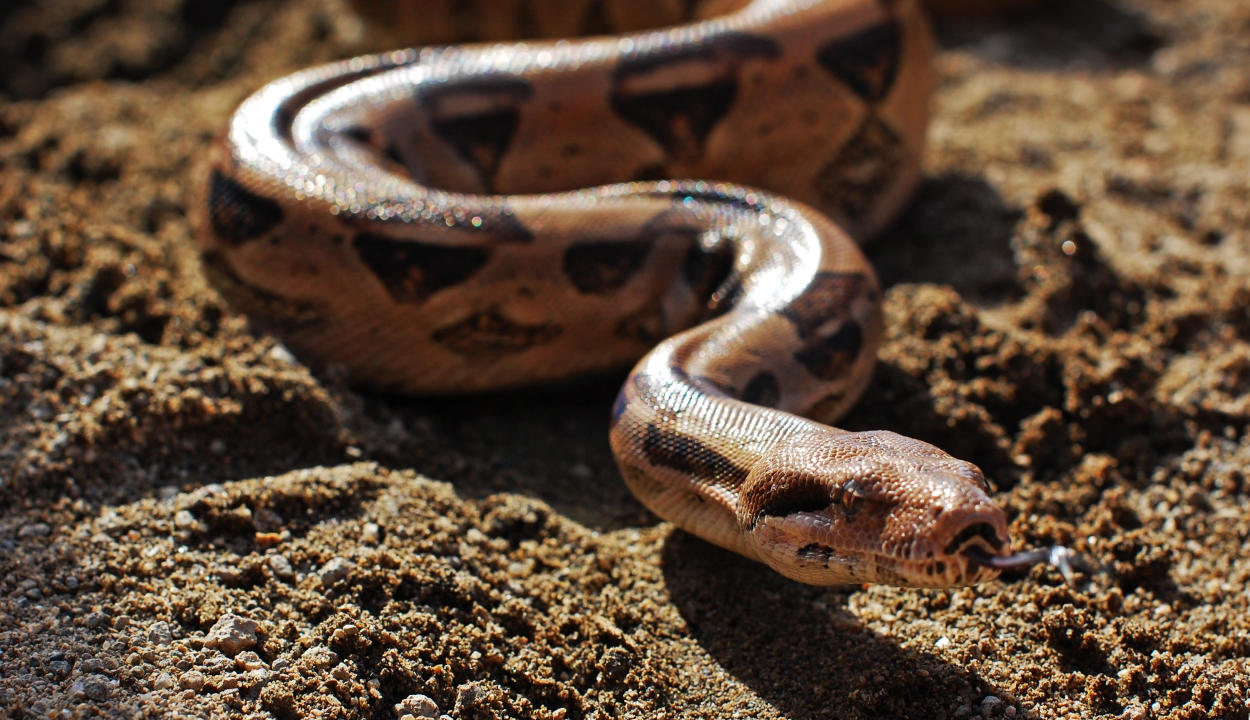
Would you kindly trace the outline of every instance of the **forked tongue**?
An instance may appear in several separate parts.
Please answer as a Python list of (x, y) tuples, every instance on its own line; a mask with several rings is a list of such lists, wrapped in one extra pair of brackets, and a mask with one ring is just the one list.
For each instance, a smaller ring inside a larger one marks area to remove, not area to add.
[(1082, 554), (1063, 546), (1056, 545), (1048, 548), (1041, 548), (1019, 552), (1006, 556), (993, 555), (981, 547), (974, 546), (966, 549), (963, 554), (972, 562), (983, 567), (999, 570), (1006, 570), (1030, 567), (1045, 563), (1057, 568), (1070, 585), (1076, 585), (1075, 572), (1079, 570), (1093, 574), (1106, 574), (1109, 570)]

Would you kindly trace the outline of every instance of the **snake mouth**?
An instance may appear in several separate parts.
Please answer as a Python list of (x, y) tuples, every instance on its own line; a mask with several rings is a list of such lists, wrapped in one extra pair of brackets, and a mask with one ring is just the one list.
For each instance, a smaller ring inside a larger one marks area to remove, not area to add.
[(983, 521), (970, 524), (953, 537), (944, 549), (946, 555), (951, 556), (976, 549), (985, 550), (999, 551), (1005, 546), (1005, 541), (1000, 538), (997, 530), (994, 525), (988, 522)]

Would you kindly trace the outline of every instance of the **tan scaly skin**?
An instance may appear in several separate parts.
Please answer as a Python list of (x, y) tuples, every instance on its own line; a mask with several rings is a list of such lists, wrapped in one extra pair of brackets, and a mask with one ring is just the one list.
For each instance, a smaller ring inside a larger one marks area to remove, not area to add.
[[(613, 408), (611, 442), (623, 475), (644, 505), (695, 535), (767, 563), (788, 577), (814, 584), (877, 582), (903, 586), (945, 587), (985, 582), (1014, 561), (1006, 522), (979, 469), (928, 444), (887, 432), (849, 433), (827, 426), (853, 404), (869, 380), (882, 330), (879, 286), (851, 237), (872, 235), (897, 214), (918, 183), (931, 84), (931, 36), (920, 8), (905, 0), (723, 0), (699, 5), (715, 18), (627, 36), (402, 51), (315, 68), (267, 85), (240, 106), (214, 158), (200, 239), (206, 271), (239, 308), (274, 327), (301, 356), (316, 365), (343, 365), (358, 383), (403, 393), (471, 392), (554, 379), (638, 362)], [(599, 33), (644, 22), (618, 2), (556, 3), (531, 0), (525, 23)], [(673, 11), (688, 4), (653, 1), (633, 6)], [(710, 181), (652, 181), (661, 177), (715, 178)], [(487, 14), (493, 33), (509, 18)]]

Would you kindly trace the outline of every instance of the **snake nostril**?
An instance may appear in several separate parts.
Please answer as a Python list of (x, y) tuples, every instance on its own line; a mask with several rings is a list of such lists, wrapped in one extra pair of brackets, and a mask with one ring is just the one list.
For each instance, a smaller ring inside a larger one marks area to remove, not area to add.
[(1003, 540), (999, 538), (996, 530), (993, 525), (987, 522), (977, 522), (967, 526), (958, 533), (945, 548), (945, 552), (949, 555), (954, 554), (977, 537), (985, 540), (995, 551), (1003, 547)]

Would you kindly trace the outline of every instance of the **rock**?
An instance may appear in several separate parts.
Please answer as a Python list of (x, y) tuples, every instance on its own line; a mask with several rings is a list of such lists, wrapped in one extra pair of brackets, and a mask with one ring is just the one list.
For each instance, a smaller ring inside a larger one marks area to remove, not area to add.
[(102, 702), (106, 700), (111, 696), (114, 689), (114, 683), (105, 676), (96, 674), (89, 674), (81, 680), (83, 694), (88, 698), (97, 702)]
[(276, 344), (268, 353), (271, 358), (279, 362), (293, 365), (297, 363), (296, 357), (284, 346), (280, 344)]
[(267, 557), (267, 565), (276, 577), (284, 580), (288, 580), (294, 577), (294, 570), (288, 559), (282, 555), (272, 555)]
[(42, 523), (24, 524), (18, 531), (16, 536), (20, 539), (25, 539), (41, 537), (45, 537), (51, 534), (51, 528), (48, 524)]
[(157, 690), (162, 690), (170, 688), (175, 684), (174, 678), (168, 673), (163, 672), (158, 675), (153, 684), (153, 687)]
[(258, 624), (253, 620), (228, 613), (220, 618), (207, 635), (204, 644), (209, 647), (216, 648), (224, 654), (231, 657), (256, 645), (258, 641), (256, 634)]
[(148, 628), (147, 637), (150, 642), (157, 645), (167, 645), (172, 642), (172, 632), (167, 622), (159, 621), (151, 624)]
[(250, 671), (260, 669), (264, 669), (266, 666), (262, 659), (254, 651), (246, 651), (238, 654), (234, 659), (237, 666), (246, 671)]
[(419, 694), (413, 694), (394, 706), (396, 714), (401, 717), (407, 715), (416, 718), (426, 718), (437, 719), (440, 714), (438, 706), (430, 697)]
[(179, 530), (186, 530), (191, 531), (199, 529), (199, 522), (191, 512), (187, 510), (179, 510), (174, 517), (174, 526)]
[(274, 511), (267, 508), (259, 508), (253, 514), (253, 525), (258, 532), (267, 533), (273, 533), (281, 531), (285, 523), (284, 519)]
[(182, 688), (198, 692), (202, 689), (205, 683), (206, 679), (204, 674), (196, 670), (192, 670), (182, 674), (179, 683)]
[(106, 626), (110, 623), (110, 616), (106, 613), (97, 611), (89, 613), (84, 619), (83, 623), (87, 628), (95, 629)]
[(352, 567), (352, 563), (347, 559), (340, 557), (335, 557), (326, 563), (321, 569), (319, 573), (321, 584), (323, 588), (329, 588), (339, 581), (347, 578), (350, 574)]
[(369, 522), (363, 526), (360, 538), (361, 542), (372, 545), (376, 545), (380, 540), (381, 529), (377, 523)]
[(305, 664), (315, 669), (326, 669), (338, 663), (338, 655), (324, 646), (314, 646), (305, 651), (301, 657), (301, 661)]

